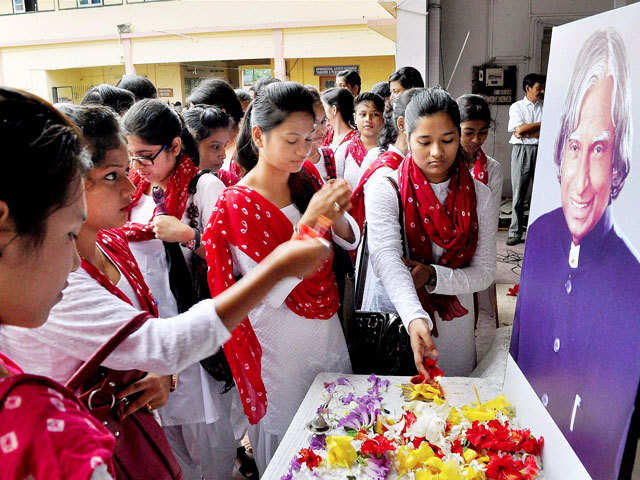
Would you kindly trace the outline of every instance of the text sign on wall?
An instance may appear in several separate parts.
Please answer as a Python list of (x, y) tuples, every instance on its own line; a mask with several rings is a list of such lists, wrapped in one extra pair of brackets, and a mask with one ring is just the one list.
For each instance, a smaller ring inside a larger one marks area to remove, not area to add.
[(173, 88), (158, 88), (158, 97), (173, 97)]
[(341, 66), (314, 66), (314, 75), (319, 76), (330, 76), (335, 75), (339, 72), (345, 70), (354, 70), (359, 73), (359, 65), (343, 65)]
[(487, 100), (490, 104), (509, 105), (516, 101), (517, 83), (517, 71), (516, 66), (474, 66), (472, 76), (472, 93), (485, 96)]

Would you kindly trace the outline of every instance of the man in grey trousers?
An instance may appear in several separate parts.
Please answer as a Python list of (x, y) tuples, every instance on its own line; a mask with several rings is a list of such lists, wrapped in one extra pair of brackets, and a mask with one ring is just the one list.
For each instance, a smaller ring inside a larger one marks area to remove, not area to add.
[(512, 146), (511, 169), (512, 193), (512, 217), (506, 245), (516, 245), (522, 241), (522, 235), (526, 228), (524, 221), (524, 208), (526, 195), (534, 175), (541, 121), (546, 78), (544, 75), (531, 73), (526, 75), (523, 81), (524, 98), (511, 105), (509, 112), (508, 131), (513, 133), (510, 142)]

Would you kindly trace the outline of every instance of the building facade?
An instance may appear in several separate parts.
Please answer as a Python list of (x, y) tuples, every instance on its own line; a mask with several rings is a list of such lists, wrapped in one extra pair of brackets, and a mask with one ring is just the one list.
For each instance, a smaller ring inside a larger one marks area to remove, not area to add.
[(124, 73), (137, 73), (148, 77), (158, 87), (160, 97), (172, 102), (185, 100), (192, 88), (202, 79), (213, 76), (225, 78), (235, 87), (247, 87), (263, 76), (273, 76), (312, 85), (322, 89), (332, 85), (336, 71), (346, 66), (358, 69), (363, 77), (363, 89), (388, 78), (395, 68), (395, 18), (374, 0), (359, 0), (348, 2), (324, 0), (302, 1), (253, 0), (249, 1), (187, 0), (0, 0), (0, 83), (28, 90), (52, 101), (79, 101), (90, 87), (102, 83), (115, 84)]

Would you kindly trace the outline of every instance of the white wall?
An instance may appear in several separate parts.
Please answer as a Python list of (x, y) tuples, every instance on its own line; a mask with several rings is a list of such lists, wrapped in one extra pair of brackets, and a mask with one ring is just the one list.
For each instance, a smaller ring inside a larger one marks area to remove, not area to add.
[[(528, 72), (538, 72), (540, 68), (540, 53), (543, 27), (549, 25), (557, 25), (602, 12), (621, 5), (624, 0), (442, 0), (442, 58), (444, 86), (448, 82), (467, 32), (471, 31), (469, 40), (449, 89), (452, 95), (457, 96), (471, 91), (471, 77), (472, 67), (492, 60), (499, 65), (518, 65), (518, 86)], [(486, 144), (486, 152), (502, 163), (505, 180), (503, 192), (505, 196), (511, 196), (510, 171), (510, 157), (511, 149), (508, 144), (509, 135), (506, 131), (508, 119), (508, 106), (494, 106), (493, 110), (495, 125)], [(519, 87), (517, 96), (521, 97), (523, 93)]]
[(424, 79), (427, 78), (427, 18), (426, 14), (427, 8), (427, 0), (406, 0), (398, 2), (397, 23), (396, 69), (406, 66), (412, 66), (420, 71)]

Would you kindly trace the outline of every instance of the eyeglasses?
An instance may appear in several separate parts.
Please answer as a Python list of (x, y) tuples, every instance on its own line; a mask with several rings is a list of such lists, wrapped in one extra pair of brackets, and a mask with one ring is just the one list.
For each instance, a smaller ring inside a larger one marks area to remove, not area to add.
[(167, 147), (167, 145), (163, 145), (159, 151), (151, 157), (147, 156), (133, 155), (130, 156), (131, 160), (139, 164), (140, 166), (147, 167), (153, 166), (156, 159)]

